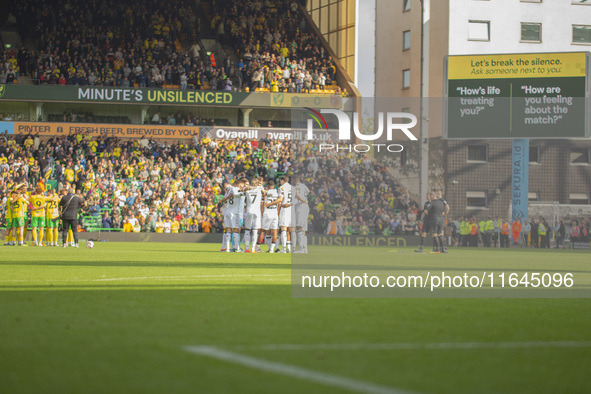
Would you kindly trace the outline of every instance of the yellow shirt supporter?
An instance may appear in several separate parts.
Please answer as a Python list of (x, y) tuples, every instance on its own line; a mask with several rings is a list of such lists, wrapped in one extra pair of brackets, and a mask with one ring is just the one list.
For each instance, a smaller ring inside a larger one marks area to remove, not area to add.
[(164, 223), (161, 221), (159, 221), (155, 223), (155, 229), (156, 233), (163, 233), (163, 227)]
[(66, 177), (67, 181), (71, 183), (74, 182), (74, 171), (71, 169), (69, 168), (65, 170), (64, 173)]
[(44, 195), (40, 194), (35, 194), (30, 197), (30, 201), (34, 210), (32, 210), (32, 214), (31, 212), (32, 217), (45, 217), (45, 208), (41, 209), (34, 209), (40, 207), (46, 203), (46, 198)]
[(178, 233), (180, 225), (178, 221), (174, 220), (171, 223), (171, 232), (174, 233)]

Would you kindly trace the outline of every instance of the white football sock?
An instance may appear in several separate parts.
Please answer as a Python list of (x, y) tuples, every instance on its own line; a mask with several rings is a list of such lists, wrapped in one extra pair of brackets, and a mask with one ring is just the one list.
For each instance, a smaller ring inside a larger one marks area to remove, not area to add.
[(304, 249), (303, 236), (303, 231), (297, 231), (297, 245), (299, 245), (299, 249), (300, 251)]
[(256, 230), (252, 230), (252, 250), (256, 250), (257, 243), (258, 239), (258, 230), (254, 229)]
[(281, 230), (281, 243), (282, 249), (286, 249), (287, 245), (287, 233), (284, 229), (282, 232)]
[(244, 235), (244, 239), (245, 249), (248, 250), (250, 249), (250, 230), (246, 230)]
[(240, 233), (233, 233), (233, 242), (236, 249), (240, 249)]
[(231, 233), (225, 233), (225, 236), (224, 245), (223, 249), (230, 250)]

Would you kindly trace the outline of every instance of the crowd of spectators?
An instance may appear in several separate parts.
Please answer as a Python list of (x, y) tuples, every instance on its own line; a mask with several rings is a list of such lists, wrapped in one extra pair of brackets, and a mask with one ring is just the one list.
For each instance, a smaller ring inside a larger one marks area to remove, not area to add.
[(273, 91), (295, 93), (308, 92), (312, 89), (323, 90), (335, 80), (336, 68), (335, 62), (322, 45), (318, 36), (309, 29), (296, 1), (273, 1), (247, 0), (238, 3), (230, 0), (218, 0), (213, 11), (212, 28), (215, 28), (221, 40), (234, 48), (240, 60), (236, 65), (238, 79), (251, 89), (263, 88)]
[(213, 118), (203, 117), (199, 117), (189, 112), (181, 112), (179, 111), (175, 113), (169, 112), (164, 114), (160, 111), (156, 111), (153, 115), (149, 116), (145, 121), (145, 123), (155, 124), (160, 125), (164, 124), (167, 125), (176, 125), (199, 126), (214, 126), (217, 122)]
[(16, 58), (13, 51), (4, 51), (0, 48), (0, 84), (13, 84), (18, 81), (19, 71), (19, 67)]
[(25, 116), (22, 112), (18, 112), (20, 113), (0, 113), (0, 121), (25, 121), (27, 120)]
[[(78, 191), (86, 200), (81, 212), (86, 229), (141, 231), (156, 231), (159, 223), (164, 223), (163, 228), (185, 232), (223, 232), (223, 207), (220, 203), (227, 187), (239, 177), (276, 179), (283, 174), (300, 175), (310, 190), (309, 232), (318, 234), (415, 235), (420, 231), (418, 205), (409, 194), (389, 173), (386, 165), (364, 156), (343, 151), (319, 152), (318, 143), (308, 141), (250, 140), (213, 140), (208, 136), (178, 141), (155, 140), (146, 138), (123, 140), (108, 136), (94, 137), (84, 134), (72, 134), (66, 137), (42, 138), (38, 135), (0, 135), (0, 212), (4, 213), (4, 207), (12, 185), (27, 181), (32, 187), (43, 178), (55, 183), (58, 190), (69, 187)], [(568, 227), (561, 223), (554, 228), (559, 246), (567, 236), (572, 240), (589, 240), (589, 220), (572, 221)], [(456, 222), (451, 222), (454, 233), (458, 233)]]
[(24, 41), (36, 40), (38, 49), (16, 48), (1, 53), (0, 83), (12, 83), (21, 75), (29, 75), (40, 84), (93, 86), (150, 87), (178, 86), (182, 89), (240, 90), (264, 88), (274, 91), (297, 92), (323, 89), (331, 84), (336, 72), (335, 63), (325, 50), (318, 37), (308, 29), (296, 3), (257, 0), (241, 2), (222, 0), (212, 2), (210, 21), (222, 42), (231, 45), (238, 55), (239, 61), (234, 65), (227, 56), (222, 63), (209, 56), (199, 47), (201, 19), (194, 2), (187, 0), (171, 0), (165, 3), (154, 0), (139, 2), (105, 0), (100, 2), (76, 0), (55, 4), (46, 0), (24, 0), (11, 3), (11, 11), (16, 17), (18, 30)]
[(297, 144), (276, 140), (213, 140), (208, 137), (182, 141), (170, 141), (146, 139), (121, 140), (111, 137), (94, 137), (82, 134), (73, 134), (66, 137), (41, 138), (37, 135), (17, 136), (3, 134), (0, 138), (0, 200), (5, 204), (11, 184), (27, 181), (33, 185), (43, 178), (57, 182), (57, 191), (68, 187), (75, 188), (86, 199), (81, 215), (95, 218), (84, 222), (96, 227), (121, 230), (128, 221), (136, 222), (140, 231), (155, 231), (158, 220), (178, 222), (180, 231), (219, 232), (223, 230), (223, 208), (219, 203), (227, 186), (238, 177), (274, 179), (283, 174), (302, 173), (311, 191), (311, 232), (324, 233), (330, 220), (339, 222), (339, 231), (343, 233), (385, 233), (391, 228), (393, 233), (416, 213), (416, 205), (409, 198), (407, 193), (389, 177), (384, 167), (370, 161), (363, 161), (348, 155), (320, 155), (315, 143)]
[(73, 187), (84, 196), (86, 202), (82, 210), (82, 215), (101, 216), (100, 226), (104, 228), (122, 228), (126, 218), (133, 218), (139, 222), (142, 231), (154, 231), (158, 219), (178, 220), (182, 231), (223, 231), (223, 221), (219, 202), (224, 194), (225, 186), (238, 176), (264, 176), (276, 178), (279, 159), (290, 156), (288, 146), (278, 141), (230, 141), (214, 141), (209, 138), (175, 142), (143, 139), (123, 141), (110, 137), (96, 138), (79, 134), (61, 138), (51, 138), (45, 141), (38, 136), (12, 136), (4, 134), (0, 140), (0, 199), (5, 204), (10, 185), (26, 181), (33, 185), (52, 169), (48, 176), (49, 181), (56, 180), (58, 190), (67, 187)]
[(92, 112), (87, 110), (73, 109), (68, 109), (59, 114), (48, 114), (47, 119), (50, 122), (62, 122), (85, 123), (113, 123), (128, 124), (132, 121), (126, 116), (108, 116), (96, 115)]
[(348, 235), (353, 234), (400, 235), (404, 234), (413, 235), (418, 231), (417, 214), (417, 204), (411, 198), (408, 192), (388, 174), (387, 166), (371, 159), (367, 156), (345, 151), (327, 151), (320, 153), (316, 144), (294, 142), (292, 153), (299, 159), (294, 161), (293, 172), (303, 175), (311, 192), (310, 200), (310, 231), (319, 234), (335, 234)]
[(140, 2), (108, 0), (100, 2), (73, 0), (56, 5), (47, 1), (24, 0), (12, 3), (13, 13), (16, 17), (18, 30), (24, 40), (33, 39), (37, 40), (38, 51), (30, 51), (22, 46), (16, 54), (16, 62), (23, 74), (34, 76), (42, 84), (121, 86), (125, 87), (134, 85), (159, 87), (165, 84), (180, 84), (181, 74), (189, 71), (206, 73), (207, 69), (197, 53), (183, 52), (180, 42), (181, 38), (194, 39), (199, 22), (193, 8), (193, 3), (187, 0), (174, 0), (164, 3), (153, 0)]

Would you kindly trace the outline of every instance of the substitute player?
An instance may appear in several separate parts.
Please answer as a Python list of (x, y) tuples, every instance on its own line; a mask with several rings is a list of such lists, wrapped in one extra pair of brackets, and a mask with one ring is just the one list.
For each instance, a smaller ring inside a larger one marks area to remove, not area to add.
[(34, 246), (43, 246), (42, 240), (46, 223), (45, 224), (46, 214), (46, 198), (43, 192), (41, 187), (37, 186), (34, 193), (30, 196), (31, 210), (31, 222), (33, 243), (31, 244)]
[(58, 246), (58, 242), (59, 214), (59, 198), (56, 193), (55, 189), (50, 189), (46, 198), (46, 232), (46, 244), (50, 246)]
[(293, 253), (307, 253), (307, 239), (306, 232), (308, 228), (308, 217), (309, 213), (308, 196), (310, 192), (307, 186), (301, 182), (301, 176), (298, 175), (294, 177), (295, 187), (295, 198), (294, 200), (295, 206), (297, 242), (298, 250)]
[(262, 223), (262, 227), (266, 237), (271, 237), (271, 242), (269, 250), (270, 253), (274, 253), (277, 240), (278, 230), (278, 223), (279, 219), (278, 214), (278, 208), (282, 201), (282, 198), (275, 188), (275, 184), (273, 180), (269, 180), (267, 183), (267, 189), (264, 204)]
[(262, 222), (262, 214), (263, 210), (262, 203), (263, 195), (262, 178), (254, 178), (252, 185), (245, 193), (246, 201), (246, 211), (244, 227), (245, 227), (245, 253), (257, 253), (256, 249), (258, 237), (258, 233), (261, 228)]
[(282, 249), (279, 253), (291, 253), (292, 249), (292, 240), (295, 241), (295, 236), (292, 238), (292, 231), (294, 235), (292, 221), (292, 187), (288, 182), (288, 177), (283, 175), (280, 179), (279, 193), (282, 199), (282, 202), (280, 206), (279, 217), (279, 225), (281, 232), (281, 241)]

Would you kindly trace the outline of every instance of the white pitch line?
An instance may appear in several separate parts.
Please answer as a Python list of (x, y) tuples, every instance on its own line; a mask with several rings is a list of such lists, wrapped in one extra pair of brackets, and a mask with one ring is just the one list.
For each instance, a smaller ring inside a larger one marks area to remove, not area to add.
[(136, 280), (161, 279), (169, 279), (173, 280), (180, 279), (206, 278), (230, 278), (237, 277), (235, 278), (250, 277), (269, 277), (290, 276), (290, 274), (262, 274), (260, 275), (255, 274), (251, 275), (205, 275), (183, 276), (167, 276), (145, 277), (140, 277), (118, 278), (107, 278), (95, 279), (92, 281), (113, 281)]
[[(288, 274), (262, 274), (260, 275), (204, 275), (182, 276), (166, 276), (144, 277), (111, 278), (83, 279), (50, 279), (41, 280), (41, 282), (53, 283), (56, 282), (94, 282), (115, 281), (138, 280), (183, 280), (203, 278), (232, 278), (255, 277), (262, 277), (266, 278), (277, 277), (288, 277), (292, 275)], [(39, 282), (34, 279), (7, 279), (3, 280), (0, 280), (0, 283), (29, 282)]]
[(256, 358), (209, 346), (188, 346), (183, 349), (189, 352), (200, 355), (206, 356), (263, 371), (276, 373), (292, 377), (311, 382), (322, 384), (347, 390), (353, 392), (372, 394), (410, 394), (409, 391), (402, 390), (374, 384), (345, 377), (315, 371), (295, 366)]
[(423, 349), (427, 350), (446, 349), (509, 349), (542, 348), (584, 348), (591, 347), (591, 341), (529, 341), (527, 342), (452, 342), (430, 343), (362, 343), (340, 344), (275, 344), (248, 346), (235, 346), (231, 349), (240, 350), (292, 351), (313, 350), (418, 350)]

